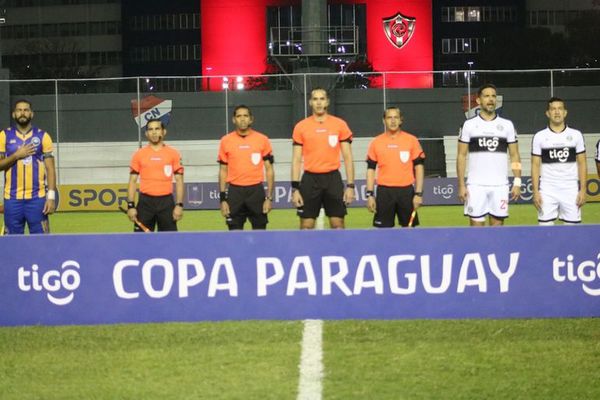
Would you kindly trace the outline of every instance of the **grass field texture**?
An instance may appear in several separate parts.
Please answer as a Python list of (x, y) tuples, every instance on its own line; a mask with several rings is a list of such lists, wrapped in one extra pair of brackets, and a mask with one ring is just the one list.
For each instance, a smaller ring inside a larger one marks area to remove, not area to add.
[[(297, 321), (214, 322), (50, 327), (0, 327), (0, 399), (296, 399), (303, 323)], [(423, 320), (395, 321), (325, 321), (323, 337), (323, 399), (600, 399), (600, 318), (587, 319), (536, 319), (439, 321)], [(51, 218), (53, 233), (88, 233), (131, 232), (132, 226), (122, 213), (59, 213)], [(422, 226), (468, 226), (460, 207), (424, 207), (420, 213)], [(225, 230), (225, 224), (217, 211), (188, 211), (180, 225), (182, 231)], [(531, 205), (513, 205), (507, 225), (536, 225), (536, 215)], [(292, 210), (276, 210), (271, 215), (270, 229), (297, 229), (298, 222)], [(372, 215), (361, 208), (349, 209), (348, 228), (370, 228)], [(600, 223), (600, 203), (590, 203), (584, 207), (584, 223)]]

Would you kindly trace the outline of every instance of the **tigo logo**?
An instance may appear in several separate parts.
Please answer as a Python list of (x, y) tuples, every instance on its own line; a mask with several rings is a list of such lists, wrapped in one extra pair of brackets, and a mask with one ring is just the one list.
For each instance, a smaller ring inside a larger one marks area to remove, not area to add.
[(76, 261), (68, 260), (62, 263), (61, 270), (49, 270), (43, 273), (37, 264), (33, 264), (29, 270), (22, 266), (18, 270), (18, 286), (21, 291), (26, 292), (32, 291), (41, 292), (46, 292), (47, 297), (50, 302), (56, 305), (63, 306), (68, 304), (74, 299), (74, 292), (79, 286), (81, 281), (79, 273), (80, 266)]

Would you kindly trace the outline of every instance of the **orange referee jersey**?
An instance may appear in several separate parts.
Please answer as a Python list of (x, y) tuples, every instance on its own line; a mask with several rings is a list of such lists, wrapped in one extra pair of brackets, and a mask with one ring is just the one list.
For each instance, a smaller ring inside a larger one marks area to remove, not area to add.
[(140, 192), (147, 195), (156, 196), (162, 196), (172, 194), (174, 174), (183, 174), (184, 167), (181, 164), (181, 156), (177, 150), (165, 144), (157, 151), (148, 145), (138, 150), (133, 156), (130, 165), (131, 172), (139, 174), (140, 188)]
[(246, 136), (242, 136), (236, 131), (231, 132), (223, 137), (220, 142), (218, 158), (218, 162), (227, 165), (227, 176), (226, 181), (232, 184), (242, 186), (249, 186), (258, 184), (264, 182), (264, 158), (272, 155), (272, 147), (270, 141), (267, 136), (257, 131), (251, 130)]
[(340, 142), (347, 141), (351, 142), (353, 137), (352, 133), (346, 122), (339, 118), (332, 115), (327, 115), (324, 121), (319, 123), (313, 115), (304, 119), (297, 123), (293, 132), (293, 142), (303, 147), (302, 153), (304, 164), (304, 170), (313, 173), (325, 173), (340, 169), (340, 152), (341, 154)]
[(402, 131), (393, 136), (386, 132), (379, 135), (373, 139), (368, 148), (367, 159), (377, 163), (377, 184), (385, 186), (398, 187), (411, 185), (415, 182), (414, 167), (414, 161), (419, 158), (425, 159), (425, 155), (417, 138), (413, 135), (404, 131)]

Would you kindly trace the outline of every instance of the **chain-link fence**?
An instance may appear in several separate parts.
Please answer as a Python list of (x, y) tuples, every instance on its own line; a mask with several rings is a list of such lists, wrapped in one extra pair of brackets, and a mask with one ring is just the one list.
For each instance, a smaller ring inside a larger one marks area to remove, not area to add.
[[(426, 171), (428, 176), (447, 176), (443, 136), (456, 135), (469, 110), (475, 107), (477, 87), (484, 83), (495, 83), (498, 87), (500, 113), (514, 121), (519, 133), (532, 134), (547, 124), (544, 113), (548, 97), (559, 96), (566, 100), (571, 124), (586, 133), (600, 132), (600, 69), (566, 70), (490, 71), (397, 72), (381, 73), (312, 73), (285, 75), (231, 76), (141, 77), (104, 79), (1, 81), (4, 110), (0, 117), (3, 126), (10, 124), (10, 107), (18, 98), (26, 98), (32, 102), (35, 113), (34, 123), (50, 132), (56, 144), (59, 183), (105, 182), (124, 181), (130, 154), (145, 141), (143, 128), (148, 118), (161, 118), (168, 123), (168, 139), (179, 147), (193, 179), (200, 180), (216, 178), (216, 155), (218, 139), (232, 129), (231, 112), (236, 105), (244, 104), (250, 107), (255, 117), (254, 128), (267, 134), (277, 143), (280, 179), (287, 179), (291, 150), (290, 139), (294, 124), (309, 114), (308, 98), (313, 87), (323, 87), (329, 91), (331, 113), (345, 119), (355, 134), (354, 158), (357, 166), (363, 165), (369, 139), (383, 131), (382, 110), (391, 105), (400, 107), (404, 116), (403, 128), (419, 137), (427, 155)], [(424, 83), (435, 87), (398, 89), (392, 87), (400, 81), (416, 87)]]

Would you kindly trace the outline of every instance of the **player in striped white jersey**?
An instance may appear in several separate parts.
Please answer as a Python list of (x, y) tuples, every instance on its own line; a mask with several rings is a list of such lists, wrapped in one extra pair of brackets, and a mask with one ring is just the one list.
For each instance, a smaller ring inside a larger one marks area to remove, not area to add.
[(534, 135), (532, 143), (532, 165), (531, 170), (532, 178), (533, 200), (535, 206), (538, 211), (538, 220), (540, 225), (553, 225), (554, 221), (558, 218), (567, 224), (581, 223), (581, 208), (586, 202), (586, 189), (587, 169), (584, 138), (580, 131), (567, 126), (566, 121), (567, 111), (564, 100), (553, 96), (548, 102), (546, 113), (549, 121), (548, 126)]
[[(465, 215), (470, 217), (470, 226), (485, 226), (485, 216), (488, 216), (490, 226), (500, 226), (508, 215), (509, 190), (508, 173), (507, 169), (508, 159), (507, 150), (510, 156), (512, 171), (515, 177), (510, 195), (511, 200), (516, 200), (520, 197), (521, 185), (521, 166), (516, 132), (512, 122), (496, 114), (496, 103), (497, 91), (495, 85), (487, 84), (478, 89), (477, 103), (480, 107), (480, 114), (464, 122), (460, 132), (457, 153), (458, 197), (465, 205)], [(465, 179), (468, 159), (468, 175), (465, 185)]]

